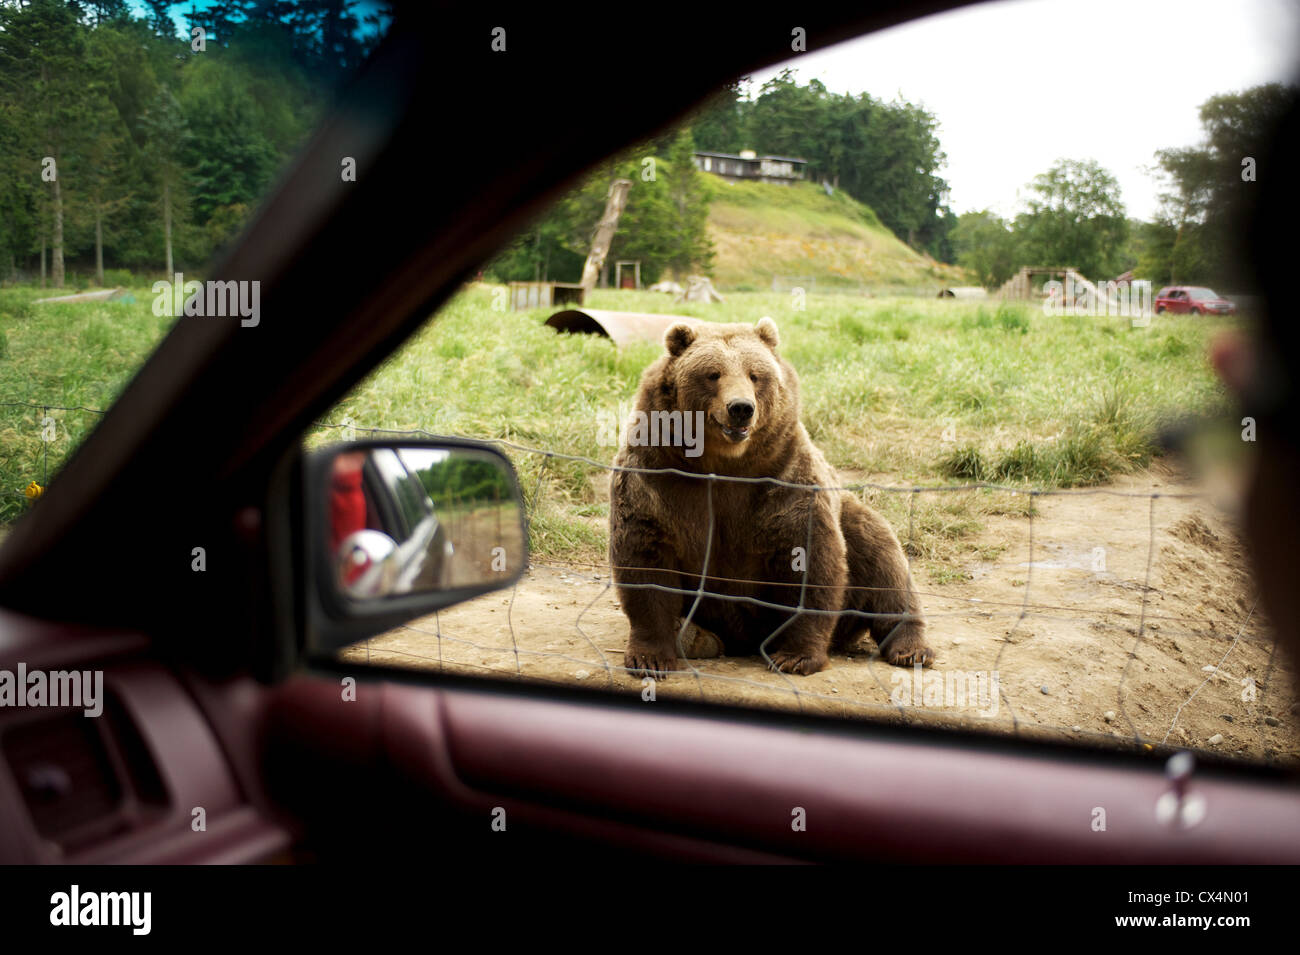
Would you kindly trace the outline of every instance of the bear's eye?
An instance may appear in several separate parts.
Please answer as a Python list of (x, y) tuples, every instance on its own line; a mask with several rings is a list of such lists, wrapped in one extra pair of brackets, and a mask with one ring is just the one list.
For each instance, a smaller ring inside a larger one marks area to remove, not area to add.
[(709, 381), (715, 381), (720, 379), (720, 372), (714, 371), (707, 376)]
[(751, 373), (749, 376), (752, 382), (757, 383), (759, 382), (759, 377), (757, 373)]

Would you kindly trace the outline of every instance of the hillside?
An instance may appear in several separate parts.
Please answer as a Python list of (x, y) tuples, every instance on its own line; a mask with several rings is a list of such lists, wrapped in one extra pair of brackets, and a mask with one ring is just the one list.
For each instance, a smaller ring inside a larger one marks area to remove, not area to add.
[(970, 284), (962, 269), (938, 263), (908, 247), (881, 224), (873, 211), (839, 190), (829, 197), (819, 186), (807, 182), (786, 186), (757, 183), (733, 183), (707, 176), (713, 195), (707, 228), (717, 250), (713, 278), (720, 289), (771, 289), (774, 275), (789, 279), (815, 277), (818, 290), (835, 286), (912, 289), (918, 292), (948, 284)]

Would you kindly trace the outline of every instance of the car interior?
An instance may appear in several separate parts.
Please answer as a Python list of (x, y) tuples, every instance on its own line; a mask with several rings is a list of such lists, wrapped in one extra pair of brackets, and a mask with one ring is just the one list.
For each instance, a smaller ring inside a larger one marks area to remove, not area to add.
[[(608, 17), (532, 6), (503, 16), (473, 5), (398, 3), (390, 31), (212, 274), (262, 282), (259, 324), (199, 318), (179, 321), (0, 548), (0, 669), (103, 671), (105, 719), (85, 721), (77, 708), (0, 708), (0, 864), (202, 864), (329, 863), (436, 858), (438, 866), (596, 861), (738, 863), (1293, 864), (1300, 861), (1300, 795), (1293, 772), (1279, 767), (1200, 759), (1190, 781), (1207, 808), (1196, 826), (1169, 825), (1157, 807), (1189, 783), (1139, 746), (1108, 747), (663, 698), (654, 704), (580, 685), (562, 686), (351, 662), (338, 650), (418, 616), (512, 584), (527, 563), (524, 491), (498, 447), (429, 435), (356, 441), (348, 449), (403, 448), (430, 456), (409, 468), (417, 518), (436, 496), (436, 460), (459, 449), (498, 474), (490, 494), (516, 541), (432, 598), (370, 576), (365, 587), (399, 588), (377, 609), (349, 569), (323, 561), (331, 455), (307, 451), (302, 434), (401, 345), (492, 256), (595, 163), (667, 127), (733, 78), (790, 56), (790, 32), (722, 6), (692, 7), (688, 17), (650, 15), (614, 29)], [(884, 1), (798, 10), (798, 25), (819, 48), (965, 3)], [(512, 148), (485, 150), (468, 163), (444, 133), (483, 127), (483, 116), (504, 102), (517, 103), (499, 137)], [(357, 568), (397, 561), (364, 523), (351, 525)], [(626, 109), (626, 86), (652, 74), (661, 95)], [(372, 460), (362, 484), (372, 512), (389, 510)], [(504, 54), (488, 42), (499, 18), (509, 30)], [(340, 158), (355, 158), (356, 181), (340, 181)], [(415, 565), (392, 573), (408, 581), (435, 571)], [(475, 77), (447, 96), (446, 75)], [(675, 50), (682, 68), (663, 71), (664, 49)], [(1105, 806), (1106, 832), (1089, 824)]]

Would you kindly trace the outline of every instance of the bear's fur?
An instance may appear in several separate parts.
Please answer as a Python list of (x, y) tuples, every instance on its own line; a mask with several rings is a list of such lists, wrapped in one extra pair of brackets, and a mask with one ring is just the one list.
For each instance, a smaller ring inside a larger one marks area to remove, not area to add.
[[(755, 324), (676, 324), (664, 334), (666, 352), (643, 373), (634, 414), (704, 412), (703, 446), (673, 445), (657, 440), (658, 430), (632, 427), (614, 463), (620, 468), (664, 469), (747, 478), (744, 483), (616, 469), (611, 480), (610, 554), (620, 602), (632, 625), (624, 663), (633, 674), (660, 677), (682, 666), (682, 656), (763, 653), (775, 670), (806, 675), (827, 668), (829, 649), (849, 649), (860, 635), (869, 631), (887, 662), (902, 666), (932, 663), (920, 607), (902, 548), (888, 524), (850, 492), (795, 489), (763, 479), (836, 488), (840, 480), (801, 424), (798, 380), (794, 369), (778, 353), (778, 329), (769, 317)], [(702, 591), (749, 599), (697, 596), (706, 559), (709, 572)], [(762, 605), (754, 600), (821, 612), (801, 614)], [(837, 613), (846, 609), (885, 615), (871, 618)]]

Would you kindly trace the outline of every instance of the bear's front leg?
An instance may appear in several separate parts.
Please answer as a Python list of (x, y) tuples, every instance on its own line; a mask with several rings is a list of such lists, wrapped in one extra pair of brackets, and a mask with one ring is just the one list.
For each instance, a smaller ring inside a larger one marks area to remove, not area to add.
[(630, 623), (630, 633), (623, 664), (631, 676), (661, 679), (671, 671), (684, 668), (676, 644), (683, 604), (682, 594), (658, 588), (682, 589), (681, 578), (669, 556), (671, 550), (667, 533), (658, 523), (625, 513), (624, 474), (616, 474), (611, 511), (610, 553), (613, 577), (618, 590), (620, 604)]
[(631, 629), (624, 657), (624, 666), (631, 676), (664, 679), (670, 671), (683, 669), (685, 665), (678, 655), (676, 646), (677, 620), (680, 607), (679, 600), (668, 605), (669, 595), (658, 594), (648, 599), (645, 591), (627, 589), (619, 587), (620, 599), (631, 623)]
[(844, 609), (859, 612), (846, 614), (837, 625), (833, 645), (847, 650), (862, 632), (869, 630), (886, 662), (897, 666), (932, 665), (935, 655), (925, 639), (925, 622), (904, 552), (896, 536), (885, 520), (851, 494), (844, 494), (841, 523), (846, 542), (850, 588)]
[(679, 658), (676, 644), (682, 606), (680, 595), (641, 586), (648, 583), (677, 588), (681, 585), (676, 574), (642, 571), (615, 571), (620, 603), (630, 622), (630, 633), (624, 659), (624, 666), (632, 676), (662, 679), (671, 671), (685, 668), (683, 661)]
[(846, 552), (835, 509), (823, 494), (818, 496), (813, 517), (812, 533), (808, 534), (808, 513), (806, 507), (784, 519), (782, 532), (772, 536), (786, 544), (775, 556), (771, 579), (782, 583), (773, 601), (799, 606), (801, 590), (803, 612), (789, 619), (763, 641), (762, 649), (770, 659), (770, 667), (781, 672), (809, 675), (829, 667), (829, 650), (848, 575)]

